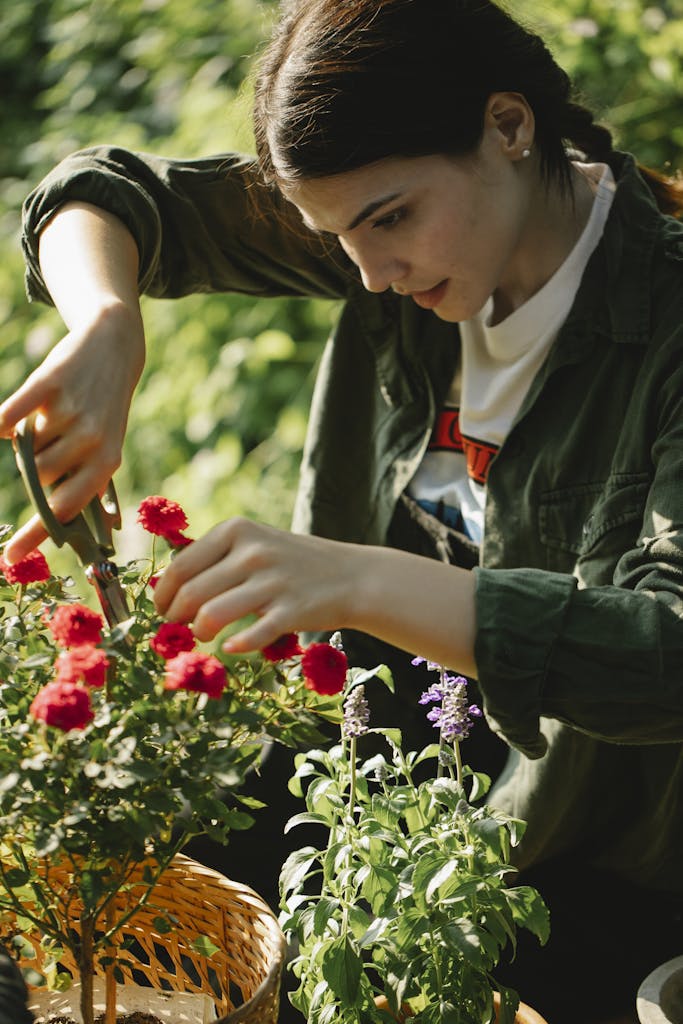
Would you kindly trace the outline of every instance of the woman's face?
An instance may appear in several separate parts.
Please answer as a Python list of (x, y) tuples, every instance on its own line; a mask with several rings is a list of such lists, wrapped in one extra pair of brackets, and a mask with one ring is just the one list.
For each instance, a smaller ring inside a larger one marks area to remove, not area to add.
[(309, 228), (337, 236), (346, 253), (358, 267), (365, 287), (374, 293), (389, 289), (411, 296), (418, 305), (453, 323), (478, 313), (490, 295), (520, 288), (515, 267), (522, 255), (531, 191), (525, 160), (513, 160), (497, 142), (496, 133), (486, 132), (476, 155), (462, 158), (437, 155), (409, 158), (387, 158), (352, 171), (319, 179), (310, 179), (286, 190), (286, 197), (296, 205)]

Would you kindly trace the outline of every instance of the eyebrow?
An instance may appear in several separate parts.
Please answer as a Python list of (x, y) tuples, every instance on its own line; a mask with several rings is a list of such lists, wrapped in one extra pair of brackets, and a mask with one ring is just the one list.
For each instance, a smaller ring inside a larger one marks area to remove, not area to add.
[(398, 198), (402, 194), (399, 192), (395, 192), (379, 198), (367, 204), (353, 219), (345, 229), (348, 232), (353, 230), (380, 208)]

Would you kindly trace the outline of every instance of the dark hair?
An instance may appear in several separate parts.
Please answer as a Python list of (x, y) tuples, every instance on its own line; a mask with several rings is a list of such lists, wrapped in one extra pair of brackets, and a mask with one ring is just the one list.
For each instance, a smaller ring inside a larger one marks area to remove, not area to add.
[[(474, 151), (481, 139), (486, 101), (494, 91), (523, 93), (535, 116), (535, 143), (545, 180), (570, 185), (568, 145), (595, 161), (606, 161), (613, 150), (610, 130), (594, 121), (593, 113), (571, 97), (571, 82), (539, 36), (528, 30), (490, 0), (284, 0), (274, 33), (256, 66), (254, 125), (258, 159), (264, 179), (272, 185), (341, 173), (389, 156), (463, 155)], [(669, 182), (652, 172), (645, 172), (653, 191), (667, 193)], [(683, 201), (671, 199), (673, 210)]]

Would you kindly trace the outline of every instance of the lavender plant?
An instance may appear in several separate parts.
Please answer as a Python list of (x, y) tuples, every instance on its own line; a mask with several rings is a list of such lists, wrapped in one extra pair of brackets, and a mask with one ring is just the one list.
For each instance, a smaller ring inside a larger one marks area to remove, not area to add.
[[(487, 1024), (494, 1019), (494, 990), (499, 990), (499, 1023), (511, 1024), (520, 1000), (515, 992), (497, 985), (492, 974), (506, 946), (514, 947), (517, 927), (529, 928), (543, 944), (549, 933), (548, 912), (539, 894), (532, 887), (511, 885), (510, 849), (520, 840), (525, 825), (482, 802), (491, 783), (488, 777), (462, 764), (460, 746), (481, 711), (467, 700), (467, 681), (431, 664), (439, 679), (419, 698), (438, 732), (438, 741), (420, 751), (404, 753), (399, 729), (370, 727), (364, 686), (373, 677), (393, 684), (385, 667), (369, 672), (349, 669), (345, 686), (344, 713), (340, 743), (328, 750), (316, 749), (297, 756), (291, 791), (305, 798), (307, 810), (294, 816), (287, 825), (319, 824), (325, 833), (319, 849), (309, 845), (291, 854), (281, 872), (281, 926), (298, 951), (290, 967), (301, 984), (290, 999), (310, 1024), (377, 1024), (410, 1016), (415, 1024)], [(388, 752), (361, 760), (359, 750), (367, 734), (383, 736)], [(435, 772), (419, 782), (417, 777), (432, 760)]]

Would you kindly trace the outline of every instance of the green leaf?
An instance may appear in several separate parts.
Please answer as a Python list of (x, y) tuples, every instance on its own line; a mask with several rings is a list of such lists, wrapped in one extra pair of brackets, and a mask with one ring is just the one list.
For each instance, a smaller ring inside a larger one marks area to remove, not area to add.
[(29, 880), (30, 876), (28, 871), (18, 868), (11, 868), (4, 873), (3, 880), (8, 888), (16, 888), (26, 885)]
[(360, 684), (364, 684), (374, 679), (381, 681), (393, 694), (395, 691), (394, 680), (390, 669), (386, 665), (382, 664), (372, 669), (365, 670), (352, 668), (349, 673), (350, 681), (351, 685), (346, 687), (345, 692), (348, 694), (352, 688)]
[(27, 968), (23, 967), (21, 970), (22, 975), (27, 985), (35, 987), (45, 987), (46, 983), (46, 979), (44, 975), (29, 967)]
[(312, 847), (305, 847), (289, 855), (282, 868), (280, 876), (280, 886), (283, 893), (295, 892), (306, 878), (312, 866), (318, 862), (318, 851)]
[(470, 921), (465, 918), (449, 923), (443, 928), (443, 935), (449, 947), (458, 953), (469, 963), (479, 969), (485, 969), (487, 965), (487, 946), (485, 934)]
[(484, 843), (488, 850), (491, 859), (499, 859), (502, 853), (501, 832), (501, 824), (496, 819), (489, 817), (484, 817), (477, 820), (472, 820), (470, 827), (473, 833)]
[(200, 935), (190, 943), (191, 948), (196, 952), (206, 957), (210, 957), (219, 950), (219, 947), (214, 944), (207, 936)]
[(450, 859), (430, 877), (426, 878), (427, 884), (425, 891), (425, 900), (429, 903), (442, 886), (459, 869), (458, 861), (454, 859)]
[(104, 890), (104, 882), (101, 873), (88, 870), (84, 870), (81, 875), (79, 887), (79, 891), (85, 908), (91, 910), (95, 908)]
[(343, 1005), (350, 1008), (358, 1005), (360, 993), (360, 981), (362, 970), (362, 962), (358, 953), (354, 948), (348, 936), (340, 936), (325, 949), (323, 956), (322, 969), (323, 977)]
[(530, 886), (519, 886), (507, 890), (506, 894), (515, 922), (531, 931), (539, 940), (542, 945), (547, 942), (550, 932), (550, 918), (548, 909), (539, 892)]
[(516, 1015), (519, 1005), (519, 995), (513, 990), (504, 986), (498, 985), (498, 991), (500, 995), (500, 1006), (497, 1019), (497, 1024), (515, 1024)]
[(72, 976), (64, 970), (56, 972), (50, 983), (50, 988), (60, 992), (67, 991), (71, 986), (73, 982)]
[(8, 772), (0, 781), (0, 793), (6, 792), (12, 789), (20, 781), (20, 776), (18, 772)]
[(284, 829), (285, 834), (295, 827), (302, 824), (317, 824), (328, 825), (328, 819), (323, 815), (312, 812), (301, 812), (291, 817), (287, 822)]
[(396, 873), (390, 869), (379, 865), (370, 865), (370, 869), (361, 887), (361, 896), (369, 902), (374, 913), (381, 913), (387, 902), (388, 897), (395, 893), (397, 885)]
[(371, 801), (372, 812), (380, 823), (388, 829), (396, 829), (400, 816), (400, 810), (391, 799), (387, 798), (383, 793), (373, 793)]
[(313, 917), (314, 925), (314, 934), (317, 936), (323, 936), (327, 928), (329, 921), (335, 917), (339, 909), (339, 902), (328, 898), (321, 898), (317, 903), (315, 908)]
[(32, 944), (23, 935), (15, 935), (12, 939), (12, 946), (22, 960), (31, 960), (36, 958), (36, 953)]
[(463, 768), (463, 776), (471, 778), (472, 782), (469, 797), (470, 801), (474, 802), (480, 799), (487, 794), (491, 786), (491, 780), (490, 776), (482, 772), (476, 772), (466, 766)]
[(153, 918), (153, 924), (159, 933), (160, 934), (169, 934), (173, 929), (173, 925), (167, 916), (157, 916)]

